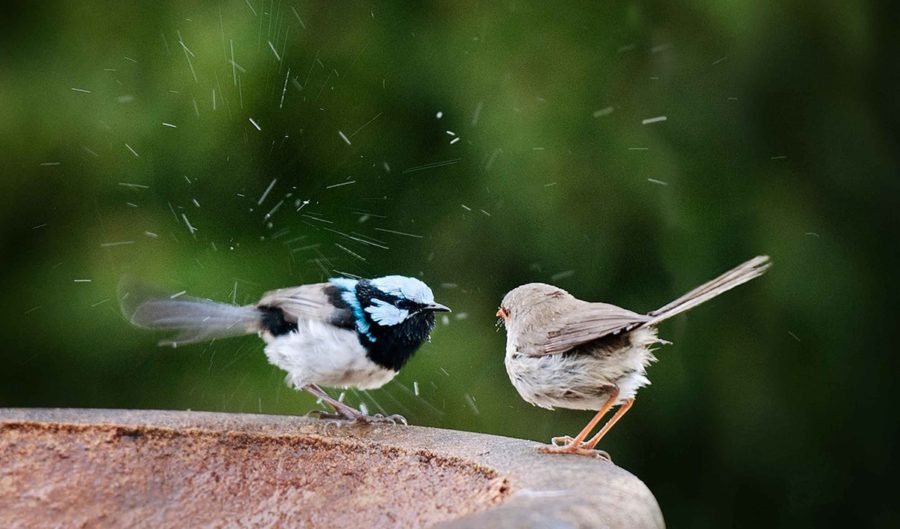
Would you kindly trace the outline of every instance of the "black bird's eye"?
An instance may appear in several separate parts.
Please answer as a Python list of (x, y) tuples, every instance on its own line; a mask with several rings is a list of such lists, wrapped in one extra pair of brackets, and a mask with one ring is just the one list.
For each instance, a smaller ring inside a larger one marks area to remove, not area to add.
[(416, 311), (419, 307), (419, 305), (409, 300), (402, 298), (393, 303), (398, 309), (405, 310), (412, 312)]

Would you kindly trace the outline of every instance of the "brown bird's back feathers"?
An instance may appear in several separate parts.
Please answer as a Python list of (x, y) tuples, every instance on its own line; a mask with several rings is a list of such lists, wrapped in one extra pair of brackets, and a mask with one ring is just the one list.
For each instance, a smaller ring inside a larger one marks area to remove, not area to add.
[(690, 309), (763, 274), (770, 265), (769, 256), (757, 256), (710, 281), (694, 289), (659, 309), (643, 315), (610, 304), (585, 302), (572, 298), (565, 311), (561, 311), (547, 331), (546, 340), (540, 348), (527, 351), (537, 356), (562, 353), (585, 343), (600, 339), (610, 335), (630, 331), (639, 327), (655, 325), (660, 322)]
[(578, 305), (561, 317), (547, 332), (546, 341), (541, 354), (553, 354), (565, 352), (579, 345), (628, 329), (633, 328), (648, 321), (649, 317), (607, 303), (591, 303), (579, 301)]

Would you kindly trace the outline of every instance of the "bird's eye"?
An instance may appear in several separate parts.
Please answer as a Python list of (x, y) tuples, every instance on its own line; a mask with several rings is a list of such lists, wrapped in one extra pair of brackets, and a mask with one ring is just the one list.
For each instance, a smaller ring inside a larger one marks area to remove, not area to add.
[(398, 308), (412, 312), (418, 308), (418, 304), (410, 300), (403, 298), (401, 298), (392, 303)]

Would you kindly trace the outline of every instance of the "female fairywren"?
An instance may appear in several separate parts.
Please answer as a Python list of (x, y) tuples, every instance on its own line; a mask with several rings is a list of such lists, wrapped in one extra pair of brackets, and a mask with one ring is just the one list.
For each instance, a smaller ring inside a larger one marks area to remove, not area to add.
[(418, 279), (396, 275), (372, 279), (331, 278), (328, 282), (268, 291), (256, 305), (240, 306), (189, 297), (142, 297), (135, 288), (124, 285), (119, 290), (124, 314), (132, 324), (146, 329), (178, 331), (178, 335), (159, 344), (173, 346), (253, 333), (257, 333), (266, 343), (264, 350), (269, 362), (287, 372), (286, 382), (294, 388), (305, 390), (327, 403), (342, 417), (356, 421), (387, 420), (406, 420), (399, 416), (371, 417), (329, 396), (320, 386), (343, 388), (376, 389), (389, 382), (422, 344), (428, 340), (435, 323), (434, 312), (449, 312), (450, 308), (435, 302), (431, 288)]
[[(690, 309), (763, 274), (770, 265), (768, 256), (758, 256), (691, 291), (661, 308), (644, 315), (610, 304), (581, 301), (558, 287), (540, 283), (521, 285), (506, 294), (497, 313), (507, 331), (505, 363), (509, 378), (521, 397), (531, 404), (550, 409), (556, 407), (584, 410), (600, 410), (576, 437), (556, 437), (541, 451), (609, 457), (603, 452), (593, 450), (598, 442), (631, 407), (638, 388), (649, 384), (645, 368), (656, 359), (651, 348), (654, 344), (669, 343), (657, 337), (656, 324)], [(602, 418), (617, 404), (618, 409), (593, 438), (585, 440)]]

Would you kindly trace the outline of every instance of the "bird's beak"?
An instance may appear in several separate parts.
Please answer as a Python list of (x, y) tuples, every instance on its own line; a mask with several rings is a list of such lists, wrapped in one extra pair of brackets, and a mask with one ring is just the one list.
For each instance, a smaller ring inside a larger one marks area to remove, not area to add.
[(453, 312), (450, 308), (444, 305), (437, 303), (431, 303), (424, 306), (423, 309), (434, 312)]
[(509, 315), (507, 311), (502, 307), (500, 307), (496, 313), (496, 317), (501, 318), (505, 320)]

